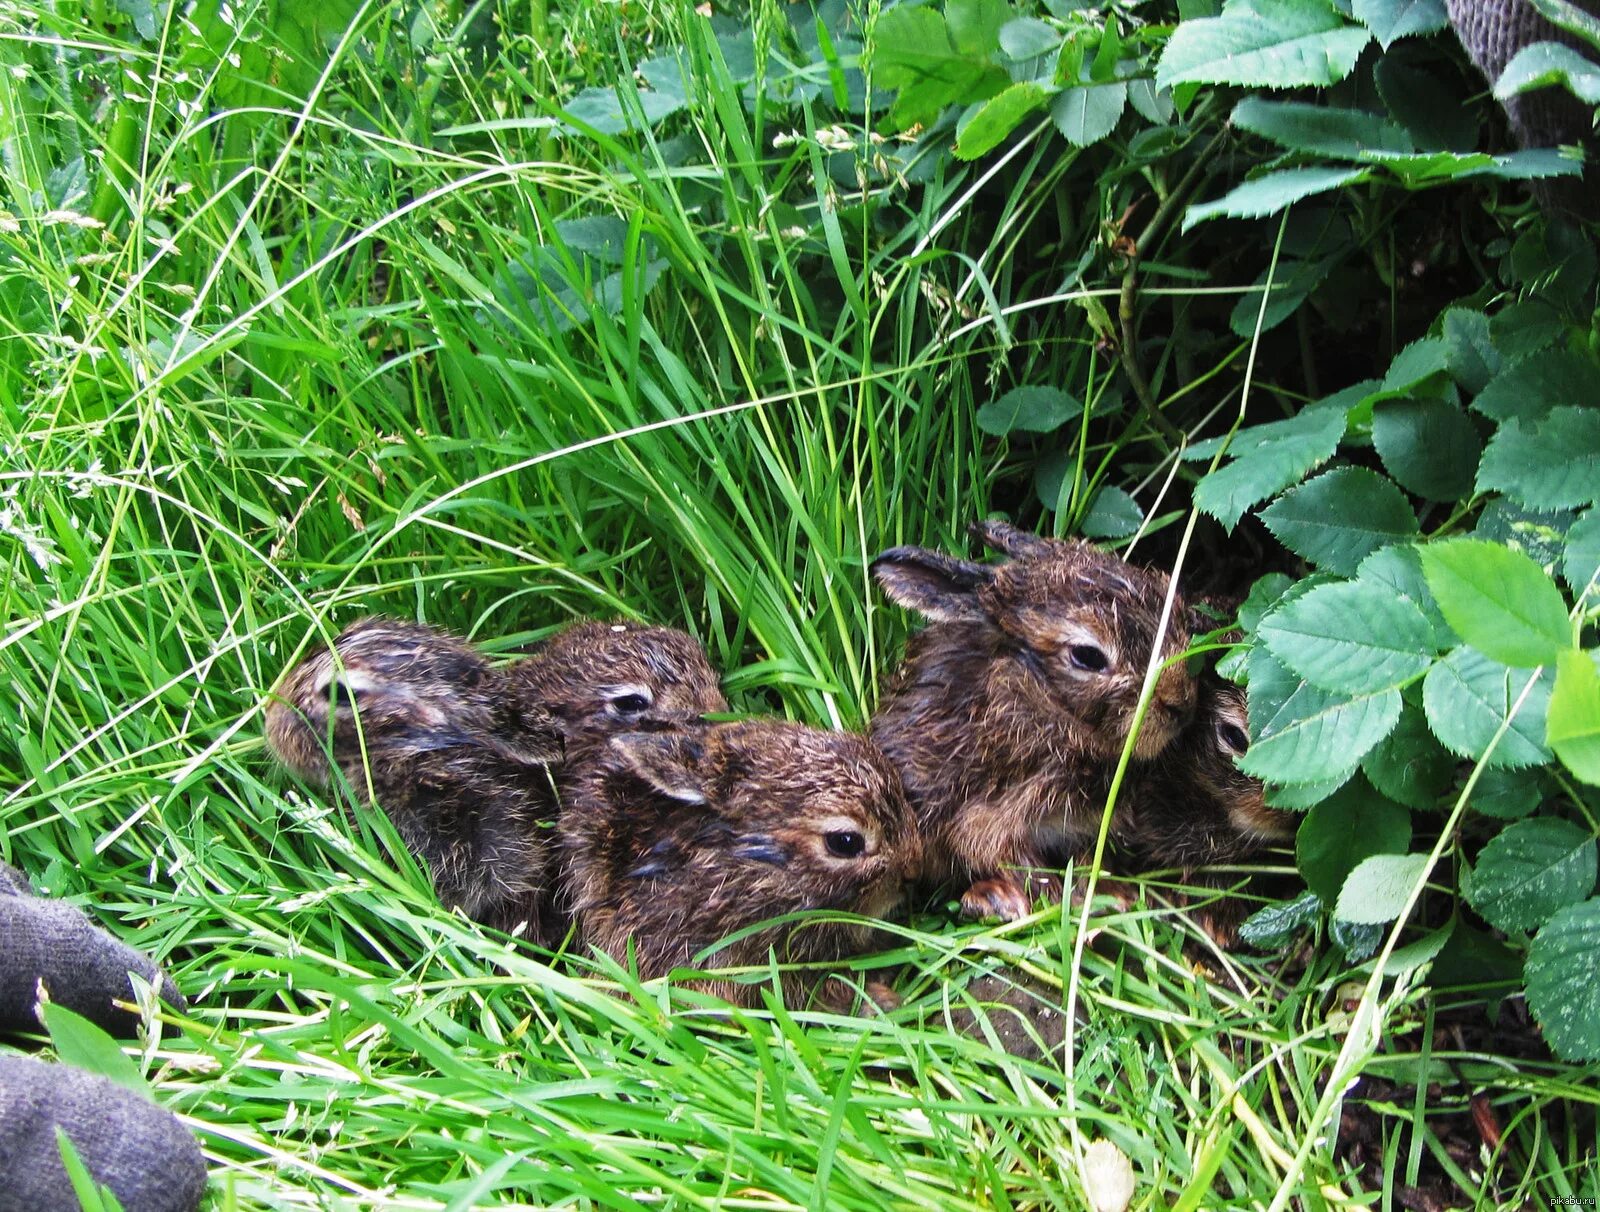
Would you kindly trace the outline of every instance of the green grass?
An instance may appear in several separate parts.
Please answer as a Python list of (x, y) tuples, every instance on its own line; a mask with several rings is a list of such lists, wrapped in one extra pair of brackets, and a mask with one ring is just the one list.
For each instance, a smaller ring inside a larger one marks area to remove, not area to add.
[[(1210, 954), (1215, 980), (1195, 968), (1204, 940), (1164, 898), (1156, 876), (1144, 908), (1095, 913), (1071, 1064), (1022, 1060), (947, 1027), (975, 973), (1066, 990), (1075, 914), (1000, 929), (954, 925), (941, 906), (899, 932), (892, 968), (906, 1001), (885, 1018), (711, 1006), (579, 955), (553, 958), (473, 927), (434, 905), (425, 879), (382, 820), (287, 785), (269, 766), (261, 706), (282, 668), (351, 618), (375, 610), (427, 619), (505, 653), (581, 615), (634, 615), (691, 629), (725, 672), (735, 706), (825, 725), (861, 727), (909, 620), (876, 598), (866, 563), (878, 549), (907, 541), (952, 545), (1017, 477), (1005, 447), (979, 432), (975, 411), (998, 381), (1064, 382), (1096, 400), (1113, 363), (1061, 292), (1059, 269), (1035, 263), (1025, 232), (1088, 245), (1100, 215), (1066, 213), (1059, 155), (1027, 141), (1002, 175), (934, 162), (915, 186), (880, 180), (867, 199), (807, 128), (808, 111), (750, 111), (688, 3), (577, 6), (550, 16), (566, 50), (538, 41), (539, 9), (507, 4), (491, 59), (419, 31), (380, 3), (325, 71), (240, 85), (220, 56), (177, 27), (146, 38), (100, 4), (0, 5), (0, 854), (164, 961), (193, 1003), (134, 1049), (161, 1098), (198, 1133), (212, 1167), (217, 1207), (1074, 1208), (1082, 1206), (1073, 1157), (1089, 1140), (1111, 1138), (1133, 1159), (1139, 1208), (1349, 1206), (1363, 1189), (1326, 1148), (1317, 1114), (1347, 1025), (1345, 977), (1330, 947), (1280, 972), (1277, 958)], [(1418, 990), (1402, 980), (1355, 995), (1371, 1041), (1356, 1048), (1365, 1070), (1407, 1085), (1466, 1080), (1498, 1108), (1504, 1145), (1460, 1176), (1466, 1191), (1506, 1203), (1589, 1190), (1574, 1158), (1593, 1150), (1593, 1087), (1554, 1064), (1512, 1066), (1435, 1034)], [(679, 142), (556, 133), (548, 97), (618, 63), (686, 44), (696, 65)], [(1439, 1104), (1389, 1106), (1382, 1120), (1390, 1205), (1424, 1160), (1454, 1165), (1424, 1118)], [(1137, 423), (1094, 456), (1121, 483), (1165, 475), (1160, 448)], [(621, 219), (622, 241), (598, 260), (577, 216)], [(583, 322), (559, 310), (588, 290), (601, 298)], [(439, 5), (442, 30), (490, 9)]]

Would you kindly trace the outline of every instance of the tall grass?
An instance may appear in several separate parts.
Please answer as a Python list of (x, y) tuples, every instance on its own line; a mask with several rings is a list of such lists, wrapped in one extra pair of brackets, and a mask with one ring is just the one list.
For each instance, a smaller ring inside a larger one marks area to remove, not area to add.
[[(576, 616), (627, 614), (689, 628), (706, 641), (738, 709), (859, 728), (908, 625), (873, 596), (866, 563), (895, 542), (959, 545), (1007, 459), (974, 419), (999, 382), (1065, 381), (1092, 398), (1107, 366), (1055, 266), (1029, 254), (1042, 225), (1082, 245), (1100, 217), (1062, 206), (1060, 149), (1025, 140), (1001, 171), (983, 174), (897, 146), (853, 158), (810, 107), (751, 107), (691, 4), (537, 6), (328, 4), (320, 25), (294, 26), (291, 6), (245, 2), (197, 35), (180, 10), (141, 31), (123, 6), (0, 4), (0, 560), (0, 854), (170, 966), (193, 1008), (164, 1018), (138, 1051), (161, 1096), (200, 1135), (224, 1206), (1082, 1207), (1073, 1146), (1107, 1136), (1134, 1161), (1141, 1208), (1263, 1204), (1283, 1183), (1306, 1208), (1351, 1204), (1357, 1190), (1325, 1145), (1289, 1175), (1344, 1028), (1332, 958), (1292, 966), (1212, 952), (1213, 981), (1187, 957), (1205, 943), (1152, 879), (1146, 907), (1097, 914), (1073, 1042), (1076, 1119), (1064, 1118), (1062, 1058), (1026, 1060), (948, 1026), (975, 975), (999, 971), (1048, 996), (1066, 986), (1073, 916), (1051, 911), (1014, 928), (958, 926), (929, 906), (871, 966), (894, 969), (906, 1003), (882, 1018), (728, 1010), (580, 955), (552, 957), (443, 913), (383, 818), (287, 784), (266, 762), (259, 711), (281, 669), (353, 617), (371, 610), (424, 618), (507, 654)], [(1470, 1074), (1513, 1121), (1501, 1153), (1462, 1180), (1489, 1199), (1581, 1193), (1570, 1144), (1547, 1134), (1544, 1105), (1574, 1092), (1563, 1070), (1514, 1072), (1429, 1035), (1430, 1063)], [(660, 46), (685, 46), (692, 65), (688, 111), (668, 134), (621, 138), (563, 128), (552, 105), (568, 61), (631, 98), (629, 65)], [(1385, 1120), (1398, 1182), (1438, 1143), (1417, 1105)], [(1160, 464), (1133, 424), (1100, 464), (1132, 480)], [(1408, 1032), (1417, 1010), (1402, 980), (1383, 1013)], [(1427, 1085), (1414, 1053), (1376, 1059)], [(756, 5), (757, 47), (776, 30), (777, 9)], [(228, 57), (270, 68), (243, 82)]]

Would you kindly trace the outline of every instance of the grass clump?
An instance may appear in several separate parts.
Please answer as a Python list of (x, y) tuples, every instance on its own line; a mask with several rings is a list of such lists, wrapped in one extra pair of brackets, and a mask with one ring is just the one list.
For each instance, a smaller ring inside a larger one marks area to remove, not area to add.
[[(1347, 1206), (1442, 1172), (1483, 1203), (1592, 1193), (1593, 1092), (1573, 1066), (1505, 1060), (1475, 1038), (1445, 1032), (1410, 975), (1347, 1008), (1346, 963), (1329, 947), (1296, 958), (1211, 954), (1211, 981), (1183, 949), (1205, 945), (1154, 875), (1141, 908), (1095, 914), (1069, 1053), (1017, 1058), (996, 1047), (999, 1016), (967, 988), (993, 974), (1059, 995), (1074, 965), (1074, 914), (1049, 912), (1014, 928), (961, 927), (930, 905), (870, 967), (895, 968), (906, 1004), (878, 1019), (714, 1006), (582, 956), (548, 957), (443, 912), (383, 818), (286, 784), (268, 765), (259, 712), (280, 670), (359, 613), (388, 612), (455, 629), (505, 655), (576, 616), (630, 615), (688, 628), (705, 641), (737, 708), (860, 728), (908, 624), (871, 592), (867, 561), (898, 542), (960, 547), (965, 523), (997, 506), (1069, 531), (1135, 493), (1157, 555), (1182, 502), (1157, 494), (1179, 465), (1169, 441), (1122, 391), (1108, 328), (1122, 285), (1096, 260), (1123, 184), (1157, 174), (1154, 148), (1061, 154), (1035, 129), (996, 161), (967, 165), (942, 153), (947, 130), (885, 137), (872, 120), (885, 102), (858, 68), (859, 28), (831, 4), (811, 24), (764, 3), (744, 21), (707, 21), (688, 3), (327, 4), (0, 4), (0, 639), (0, 854), (170, 966), (193, 1003), (189, 1017), (166, 1017), (138, 1051), (158, 1093), (201, 1137), (221, 1207), (1082, 1207), (1075, 1157), (1090, 1139), (1111, 1139), (1134, 1163), (1138, 1207)], [(1324, 1084), (1355, 1012), (1379, 1026), (1365, 1069), (1387, 1100), (1362, 1158), (1329, 1148)], [(1229, 383), (1246, 341), (1231, 335), (1150, 358), (1150, 390), (1195, 433), (1219, 407), (1190, 384)], [(1059, 439), (995, 441), (979, 411), (1014, 385), (1056, 384), (1088, 407)], [(1457, 1147), (1469, 1093), (1497, 1112), (1501, 1144), (1462, 1158)], [(1181, 333), (1199, 293), (1149, 286)], [(658, 124), (643, 120), (663, 96), (680, 104)]]

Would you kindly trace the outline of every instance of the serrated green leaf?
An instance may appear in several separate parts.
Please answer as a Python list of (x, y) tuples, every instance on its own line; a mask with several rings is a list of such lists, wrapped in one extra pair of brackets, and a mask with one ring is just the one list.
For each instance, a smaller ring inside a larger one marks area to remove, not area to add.
[(1361, 862), (1374, 855), (1404, 853), (1410, 843), (1412, 832), (1410, 817), (1404, 808), (1376, 793), (1363, 778), (1357, 777), (1334, 795), (1311, 808), (1296, 834), (1296, 864), (1308, 887), (1326, 903), (1334, 903), (1349, 876)]
[(1561, 653), (1558, 659), (1558, 671), (1549, 706), (1546, 742), (1566, 767), (1583, 782), (1600, 785), (1600, 674), (1592, 654), (1570, 649)]
[(1569, 0), (1530, 0), (1531, 4), (1543, 17), (1554, 25), (1573, 34), (1596, 50), (1600, 50), (1600, 18)]
[(1347, 785), (1357, 770), (1352, 769), (1346, 773), (1332, 779), (1311, 783), (1283, 784), (1265, 784), (1264, 800), (1271, 807), (1294, 811), (1305, 811), (1318, 805)]
[(1541, 776), (1537, 770), (1498, 769), (1490, 768), (1481, 773), (1469, 799), (1469, 806), (1482, 815), (1501, 820), (1514, 820), (1526, 817), (1538, 808), (1544, 799)]
[(987, 153), (1004, 141), (1029, 114), (1043, 105), (1054, 91), (1032, 80), (1011, 85), (985, 102), (959, 129), (954, 152), (961, 159), (974, 159)]
[(1329, 4), (1317, 0), (1227, 0), (1219, 17), (1182, 21), (1168, 42), (1158, 66), (1157, 81), (1163, 88), (1182, 83), (1234, 84), (1273, 88), (1333, 84), (1349, 73), (1370, 37), (1365, 29), (1346, 25)]
[(1378, 924), (1349, 922), (1332, 915), (1329, 921), (1329, 939), (1344, 952), (1345, 959), (1355, 964), (1367, 959), (1376, 953), (1384, 935), (1384, 927)]
[(978, 409), (977, 418), (980, 429), (991, 435), (1002, 436), (1019, 431), (1038, 433), (1051, 432), (1083, 412), (1083, 404), (1066, 392), (1056, 387), (1029, 385), (1012, 389)]
[(1553, 914), (1590, 896), (1594, 890), (1597, 867), (1596, 839), (1592, 832), (1562, 818), (1542, 817), (1512, 823), (1488, 842), (1478, 854), (1467, 900), (1489, 924), (1505, 932), (1540, 928)]
[(1334, 913), (1338, 919), (1358, 925), (1379, 925), (1396, 920), (1404, 909), (1413, 889), (1423, 877), (1428, 868), (1428, 854), (1379, 854), (1362, 860), (1351, 873), (1340, 891)]
[(1436, 648), (1451, 647), (1459, 641), (1439, 611), (1423, 572), (1419, 547), (1414, 544), (1392, 544), (1365, 558), (1358, 567), (1357, 579), (1364, 582), (1379, 584), (1416, 605), (1428, 619), (1434, 630)]
[(1504, 424), (1486, 447), (1476, 481), (1477, 491), (1497, 491), (1534, 510), (1549, 510), (1593, 504), (1600, 496), (1600, 409), (1564, 407), (1554, 409), (1536, 424), (1514, 419)]
[(1259, 97), (1248, 97), (1236, 106), (1231, 117), (1233, 125), (1268, 139), (1287, 149), (1341, 158), (1357, 158), (1366, 150), (1377, 149), (1408, 153), (1415, 150), (1412, 140), (1403, 128), (1379, 115), (1365, 111), (1304, 103), (1274, 101)]
[(1313, 406), (1286, 420), (1273, 422), (1239, 431), (1229, 449), (1233, 461), (1202, 478), (1194, 491), (1195, 506), (1232, 530), (1246, 510), (1291, 485), (1332, 456), (1345, 430), (1344, 410)]
[(1483, 445), (1470, 418), (1459, 407), (1439, 398), (1381, 400), (1375, 407), (1373, 419), (1373, 441), (1386, 470), (1405, 490), (1434, 501), (1451, 501), (1470, 496)]
[(1051, 103), (1050, 114), (1057, 128), (1073, 147), (1088, 146), (1110, 134), (1120, 118), (1127, 100), (1127, 85), (1125, 81), (1114, 80), (1103, 82), (1086, 82), (1062, 90)]
[(1576, 521), (1568, 531), (1562, 565), (1564, 577), (1575, 595), (1600, 593), (1600, 509), (1591, 509)]
[(1430, 589), (1444, 617), (1462, 639), (1492, 659), (1514, 667), (1546, 664), (1571, 643), (1572, 630), (1563, 596), (1545, 572), (1525, 554), (1497, 544), (1467, 537), (1424, 546), (1420, 554)]
[(1306, 261), (1286, 256), (1281, 258), (1273, 276), (1269, 297), (1263, 310), (1261, 295), (1266, 290), (1268, 271), (1264, 269), (1249, 290), (1241, 295), (1229, 315), (1229, 328), (1242, 338), (1248, 339), (1253, 336), (1259, 323), (1261, 333), (1269, 331), (1291, 316), (1311, 293), (1326, 280), (1328, 274), (1337, 264), (1338, 258), (1325, 258), (1314, 261)]
[(1600, 956), (1600, 898), (1596, 898), (1565, 908), (1549, 920), (1530, 945), (1525, 971), (1527, 1001), (1554, 1052), (1568, 1061), (1592, 1061), (1600, 1058), (1600, 982), (1595, 979), (1596, 956)]
[(1288, 590), (1295, 584), (1285, 573), (1267, 573), (1253, 583), (1238, 611), (1239, 624), (1249, 635), (1254, 633), (1262, 617), (1280, 601)]
[(1384, 546), (1417, 534), (1416, 518), (1403, 494), (1394, 484), (1366, 468), (1346, 467), (1323, 473), (1283, 496), (1260, 515), (1270, 530), (1287, 548), (1323, 569), (1353, 576), (1362, 559)]
[(1283, 946), (1300, 930), (1316, 921), (1322, 911), (1322, 903), (1315, 893), (1307, 891), (1291, 901), (1267, 906), (1253, 914), (1239, 927), (1239, 938), (1251, 946), (1264, 950), (1272, 950)]
[(1566, 545), (1566, 537), (1577, 517), (1572, 510), (1531, 510), (1505, 497), (1499, 497), (1490, 501), (1481, 512), (1472, 532), (1473, 537), (1506, 546), (1529, 556), (1538, 565), (1548, 568), (1560, 564)]
[[(1425, 810), (1432, 807), (1454, 778), (1456, 761), (1435, 739), (1418, 704), (1406, 700), (1396, 728), (1363, 759), (1361, 769), (1376, 789), (1386, 797), (1413, 809)], [(1404, 847), (1384, 847), (1392, 850)]]
[(1171, 122), (1176, 112), (1170, 90), (1158, 89), (1152, 79), (1140, 77), (1128, 80), (1128, 101), (1137, 113), (1155, 126), (1165, 126)]
[(1442, 324), (1448, 371), (1462, 388), (1471, 393), (1480, 393), (1501, 368), (1501, 358), (1492, 341), (1489, 320), (1483, 313), (1462, 308), (1450, 308), (1444, 314)]
[[(1475, 760), (1483, 755), (1534, 671), (1510, 668), (1465, 645), (1434, 665), (1424, 679), (1424, 707), (1430, 727), (1444, 746), (1458, 755)], [(1552, 677), (1547, 669), (1538, 679), (1488, 760), (1490, 766), (1519, 767), (1548, 763), (1552, 755), (1543, 742)]]
[(1563, 86), (1587, 104), (1600, 106), (1600, 66), (1569, 47), (1553, 42), (1537, 42), (1521, 48), (1507, 64), (1494, 87), (1494, 96), (1502, 101), (1521, 93), (1554, 85)]
[(1500, 422), (1518, 418), (1526, 422), (1540, 421), (1556, 407), (1575, 402), (1600, 402), (1600, 369), (1592, 361), (1565, 350), (1543, 349), (1525, 355), (1505, 365), (1478, 394), (1472, 405), (1475, 410)]
[(999, 47), (1000, 30), (1017, 15), (1008, 0), (946, 0), (945, 11), (952, 43), (959, 53), (970, 56), (986, 55)]
[(1405, 37), (1436, 32), (1444, 28), (1448, 18), (1443, 0), (1353, 0), (1353, 14), (1369, 28), (1386, 51), (1397, 40)]
[(1400, 685), (1425, 673), (1436, 655), (1434, 628), (1416, 605), (1377, 584), (1349, 581), (1320, 586), (1263, 619), (1258, 635), (1283, 665), (1323, 690), (1352, 694), (1369, 694)]
[(1239, 762), (1240, 769), (1253, 776), (1278, 783), (1295, 784), (1318, 782), (1346, 775), (1358, 765), (1362, 757), (1391, 731), (1400, 714), (1400, 692), (1391, 689), (1373, 695), (1341, 696), (1300, 682), (1273, 713), (1256, 726), (1257, 664), (1252, 657), (1250, 692), (1251, 719), (1256, 735), (1248, 753)]
[(1105, 539), (1123, 538), (1134, 533), (1143, 522), (1143, 512), (1130, 494), (1115, 485), (1104, 485), (1096, 493), (1079, 525), (1079, 532), (1087, 537)]
[(1297, 201), (1346, 186), (1367, 178), (1370, 171), (1361, 168), (1306, 167), (1271, 171), (1237, 186), (1222, 197), (1213, 201), (1190, 206), (1185, 213), (1182, 226), (1185, 232), (1200, 223), (1218, 217), (1258, 218), (1276, 214)]

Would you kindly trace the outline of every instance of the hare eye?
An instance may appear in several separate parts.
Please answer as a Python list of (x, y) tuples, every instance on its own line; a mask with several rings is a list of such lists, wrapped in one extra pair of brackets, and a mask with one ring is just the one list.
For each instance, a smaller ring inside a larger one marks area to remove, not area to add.
[(331, 702), (337, 708), (355, 709), (360, 693), (354, 690), (341, 680), (335, 680), (331, 687)]
[(1242, 754), (1248, 751), (1249, 745), (1249, 738), (1245, 731), (1237, 725), (1229, 723), (1223, 723), (1219, 728), (1219, 735), (1225, 745), (1236, 753)]
[(609, 699), (608, 706), (617, 715), (637, 715), (649, 709), (652, 704), (652, 699), (649, 694), (640, 690), (632, 690), (614, 696)]
[(1069, 659), (1072, 665), (1079, 669), (1091, 672), (1103, 672), (1109, 668), (1110, 660), (1104, 651), (1092, 645), (1080, 644), (1071, 646), (1068, 651)]
[(865, 839), (859, 832), (844, 830), (826, 833), (824, 840), (827, 850), (838, 858), (857, 858), (864, 852), (866, 845)]

